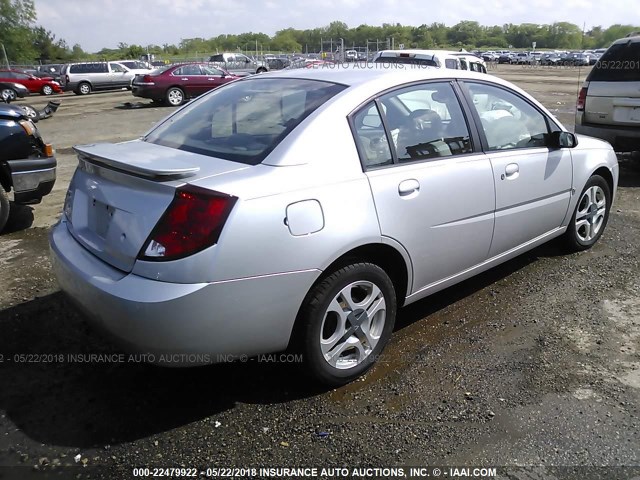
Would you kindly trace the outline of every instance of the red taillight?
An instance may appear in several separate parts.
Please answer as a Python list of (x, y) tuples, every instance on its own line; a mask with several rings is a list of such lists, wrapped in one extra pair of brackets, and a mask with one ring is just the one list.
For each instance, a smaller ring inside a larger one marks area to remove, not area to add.
[(142, 81), (146, 83), (153, 83), (153, 77), (149, 75), (144, 75)]
[(225, 222), (237, 198), (223, 194), (192, 186), (187, 186), (177, 190), (173, 200), (155, 227), (140, 253), (139, 258), (145, 260), (165, 261), (178, 259), (191, 255), (216, 244)]
[(587, 94), (588, 86), (583, 86), (580, 91), (578, 96), (577, 103), (577, 110), (580, 111), (584, 111), (585, 107), (586, 100)]

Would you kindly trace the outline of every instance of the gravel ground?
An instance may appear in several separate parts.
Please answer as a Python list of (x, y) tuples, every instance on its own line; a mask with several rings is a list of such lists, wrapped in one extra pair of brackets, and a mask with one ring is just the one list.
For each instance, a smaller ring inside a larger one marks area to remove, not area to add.
[[(0, 236), (0, 353), (0, 468), (0, 478), (42, 478), (45, 473), (95, 478), (133, 478), (131, 466), (199, 467), (304, 466), (330, 467), (435, 465), (536, 466), (503, 478), (533, 479), (564, 478), (552, 466), (640, 466), (640, 245), (640, 164), (621, 158), (620, 188), (604, 236), (592, 250), (568, 256), (551, 243), (400, 311), (396, 331), (379, 364), (361, 380), (336, 390), (322, 390), (307, 382), (295, 364), (276, 356), (238, 363), (184, 370), (156, 368), (126, 357), (90, 327), (59, 292), (48, 262), (47, 230), (56, 220), (75, 161), (70, 149), (73, 144), (134, 138), (171, 111), (167, 108), (122, 108), (122, 103), (134, 101), (129, 93), (120, 92), (78, 97), (65, 95), (56, 116), (39, 124), (43, 136), (57, 146), (60, 169), (55, 191), (40, 205), (15, 210), (8, 232)], [(578, 83), (586, 71), (501, 66), (491, 72), (510, 80), (535, 95), (567, 125), (572, 125)], [(575, 478), (632, 478), (640, 469), (600, 470), (580, 470)], [(103, 355), (92, 362), (71, 361), (91, 354)], [(83, 465), (87, 468), (63, 469), (62, 465)]]

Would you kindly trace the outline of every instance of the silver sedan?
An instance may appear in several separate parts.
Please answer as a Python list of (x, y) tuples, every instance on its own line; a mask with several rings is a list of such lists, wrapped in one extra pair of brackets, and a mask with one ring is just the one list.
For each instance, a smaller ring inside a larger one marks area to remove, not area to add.
[(309, 373), (328, 385), (339, 385), (357, 378), (373, 365), (392, 334), (398, 309), (490, 268), (558, 236), (571, 251), (590, 248), (603, 234), (617, 186), (618, 164), (610, 144), (570, 133), (540, 103), (514, 85), (488, 75), (432, 68), (354, 67), (273, 72), (232, 82), (179, 109), (137, 141), (76, 146), (79, 162), (67, 194), (62, 218), (49, 235), (53, 265), (61, 287), (91, 319), (126, 346), (163, 365), (186, 365), (220, 362), (239, 355), (256, 355), (289, 349), (301, 353)]

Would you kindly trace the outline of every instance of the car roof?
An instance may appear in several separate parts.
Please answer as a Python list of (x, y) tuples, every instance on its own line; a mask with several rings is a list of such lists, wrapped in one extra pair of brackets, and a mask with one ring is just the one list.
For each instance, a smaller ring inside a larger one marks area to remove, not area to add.
[(627, 36), (623, 38), (621, 38), (612, 43), (612, 45), (619, 44), (633, 43), (640, 42), (640, 36), (637, 32), (633, 32), (634, 34), (635, 35), (629, 34), (633, 36)]

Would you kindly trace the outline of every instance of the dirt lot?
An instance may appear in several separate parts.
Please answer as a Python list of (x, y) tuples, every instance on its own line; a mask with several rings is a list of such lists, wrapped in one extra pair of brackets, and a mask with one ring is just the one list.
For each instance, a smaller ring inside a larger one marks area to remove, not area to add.
[[(81, 469), (62, 469), (63, 474), (132, 478), (131, 467), (144, 465), (197, 467), (222, 466), (308, 466), (329, 467), (434, 465), (537, 466), (503, 477), (523, 479), (566, 478), (551, 466), (640, 466), (640, 166), (622, 158), (620, 187), (605, 235), (591, 251), (565, 256), (553, 245), (544, 246), (489, 272), (400, 311), (397, 330), (380, 364), (360, 381), (333, 391), (320, 390), (304, 382), (294, 364), (259, 361), (186, 370), (169, 370), (132, 362), (68, 362), (69, 354), (113, 354), (119, 352), (84, 322), (59, 292), (48, 263), (47, 229), (56, 221), (76, 161), (70, 149), (73, 144), (134, 139), (171, 111), (165, 107), (124, 108), (124, 102), (138, 102), (127, 91), (79, 97), (65, 94), (56, 116), (38, 124), (43, 136), (57, 147), (59, 165), (57, 187), (40, 205), (15, 210), (8, 231), (0, 237), (0, 464), (16, 468), (0, 470), (0, 478), (26, 478), (36, 469), (60, 472), (58, 465), (88, 465)], [(541, 100), (566, 125), (572, 127), (576, 94), (586, 70), (501, 66), (490, 72), (514, 82)], [(590, 467), (572, 478), (633, 478), (640, 469), (597, 470)], [(47, 103), (43, 97), (28, 100), (35, 105)]]

